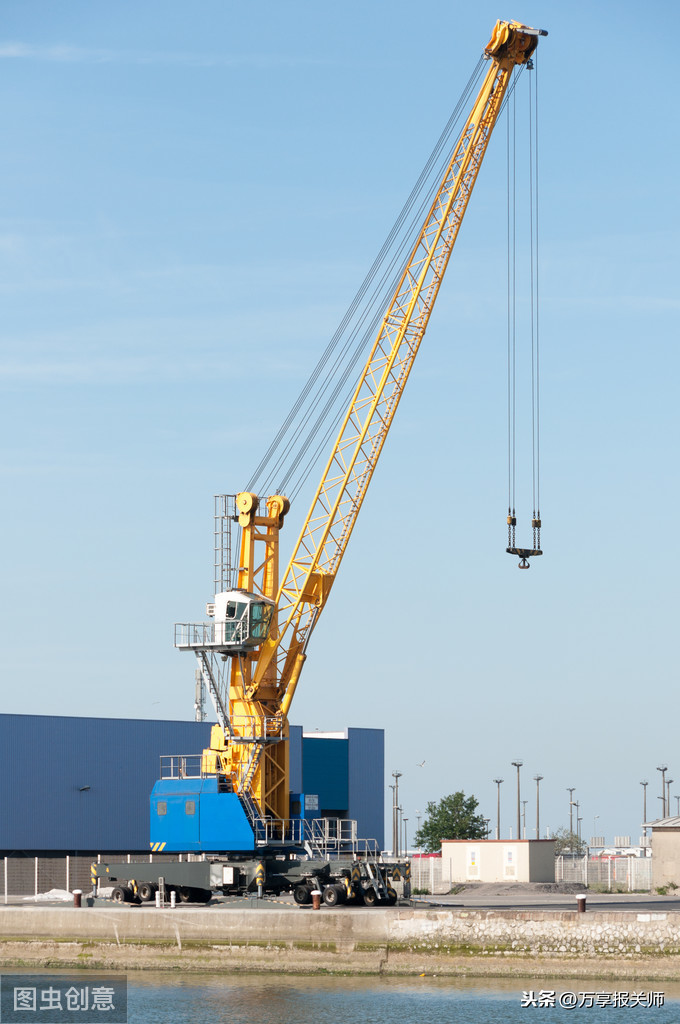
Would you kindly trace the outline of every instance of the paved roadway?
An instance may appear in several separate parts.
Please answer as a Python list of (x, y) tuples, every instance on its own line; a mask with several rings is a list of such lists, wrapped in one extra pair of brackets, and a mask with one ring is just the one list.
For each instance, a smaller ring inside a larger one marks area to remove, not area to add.
[[(412, 905), (425, 909), (480, 910), (575, 911), (576, 907), (575, 892), (546, 891), (542, 885), (519, 884), (515, 885), (476, 884), (455, 895), (414, 897)], [(614, 894), (587, 892), (587, 911), (629, 911), (639, 913), (661, 913), (680, 910), (680, 896), (659, 896), (646, 893)], [(283, 894), (275, 898), (270, 896), (260, 900), (253, 896), (216, 897), (209, 906), (214, 909), (279, 909), (283, 907), (296, 908), (291, 894)], [(69, 905), (61, 901), (34, 900), (10, 895), (8, 904), (28, 908)], [(178, 902), (177, 906), (186, 909), (202, 905), (182, 904)], [(154, 904), (147, 904), (139, 909), (154, 908)], [(368, 912), (372, 908), (363, 908)]]
[[(530, 891), (502, 891), (490, 886), (483, 891), (465, 890), (457, 895), (429, 897), (415, 897), (414, 901), (430, 907), (437, 906), (441, 908), (491, 910), (576, 910), (576, 899), (574, 893)], [(585, 890), (587, 896), (586, 909), (592, 911), (615, 911), (658, 912), (680, 911), (680, 899), (676, 896), (658, 896), (647, 893), (615, 894), (589, 892)]]

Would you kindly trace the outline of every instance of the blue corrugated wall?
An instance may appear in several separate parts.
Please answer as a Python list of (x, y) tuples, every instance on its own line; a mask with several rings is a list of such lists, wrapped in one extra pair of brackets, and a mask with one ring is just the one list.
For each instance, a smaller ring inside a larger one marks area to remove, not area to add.
[[(207, 723), (0, 714), (0, 851), (130, 852), (145, 851), (149, 849), (149, 795), (159, 775), (160, 755), (199, 753), (209, 742), (211, 725)], [(382, 730), (349, 729), (349, 740), (305, 740), (305, 759), (301, 726), (290, 726), (290, 776), (292, 792), (319, 793), (324, 808), (343, 811), (359, 820), (359, 835), (383, 840), (384, 743)]]
[(348, 817), (357, 821), (358, 835), (363, 838), (377, 840), (379, 847), (384, 850), (385, 781), (384, 768), (384, 731), (379, 729), (366, 729), (348, 728), (348, 746), (349, 798)]
[(0, 850), (137, 851), (149, 849), (149, 795), (158, 776), (161, 754), (199, 753), (209, 743), (210, 727), (208, 723), (11, 715), (0, 715)]
[(348, 770), (348, 741), (344, 739), (304, 736), (302, 748), (303, 752), (303, 770), (304, 792), (308, 794), (315, 794), (319, 796), (319, 817), (329, 814), (345, 818), (349, 816), (347, 812), (349, 805)]

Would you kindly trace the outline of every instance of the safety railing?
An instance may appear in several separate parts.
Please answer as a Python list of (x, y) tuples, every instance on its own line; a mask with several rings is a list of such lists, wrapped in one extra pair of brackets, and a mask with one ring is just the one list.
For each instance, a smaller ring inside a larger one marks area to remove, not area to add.
[(202, 766), (202, 755), (198, 754), (190, 755), (162, 755), (160, 758), (160, 779), (199, 778), (203, 777)]
[(174, 646), (180, 648), (201, 648), (220, 647), (226, 645), (235, 645), (245, 642), (249, 637), (248, 620), (246, 615), (244, 618), (226, 622), (176, 623), (174, 630)]

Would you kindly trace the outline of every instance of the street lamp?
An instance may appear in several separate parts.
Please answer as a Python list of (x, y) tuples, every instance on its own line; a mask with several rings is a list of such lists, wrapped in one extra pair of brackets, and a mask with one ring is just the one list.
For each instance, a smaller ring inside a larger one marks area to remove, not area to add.
[[(576, 822), (576, 836), (577, 840), (580, 840), (580, 831), (579, 822), (582, 820), (579, 816), (580, 805), (580, 801), (573, 801), (571, 805), (572, 806), (576, 807), (576, 813), (577, 817)], [(570, 822), (572, 812), (570, 810)]]
[(402, 817), (402, 821), (404, 834), (404, 855), (408, 858), (408, 838), (407, 827), (408, 817)]
[[(416, 817), (417, 827), (416, 836), (420, 831), (420, 825), (421, 815), (420, 811), (416, 808)], [(417, 850), (420, 851), (420, 842), (418, 842)]]
[(662, 766), (657, 766), (657, 770), (661, 773), (662, 779), (662, 793), (661, 797), (662, 801), (662, 817), (666, 818), (666, 801), (665, 796), (666, 792), (665, 787), (665, 774), (667, 770), (667, 764), (660, 765)]
[(540, 827), (539, 804), (539, 787), (540, 781), (542, 781), (544, 777), (538, 774), (533, 777), (536, 782), (536, 840), (540, 839)]
[(643, 780), (639, 783), (643, 788), (643, 833), (646, 838), (647, 834), (647, 829), (646, 825), (647, 817), (647, 802), (646, 789), (648, 785), (648, 780)]
[(516, 760), (511, 763), (517, 770), (517, 839), (520, 839), (521, 835), (521, 810), (520, 806), (521, 802), (520, 797), (520, 769), (524, 763), (520, 760)]
[(671, 800), (670, 793), (670, 787), (674, 780), (669, 778), (666, 782), (666, 800), (665, 804), (666, 812), (666, 816), (670, 816), (671, 812), (670, 801)]
[(398, 857), (400, 852), (399, 849), (399, 810), (398, 787), (398, 779), (404, 774), (399, 771), (393, 771), (391, 776), (395, 779), (395, 783), (392, 787), (394, 795), (393, 800), (393, 856)]
[(504, 780), (501, 778), (497, 778), (493, 780), (497, 787), (497, 814), (496, 837), (497, 841), (501, 838), (500, 833), (500, 786)]
[(491, 818), (485, 818), (482, 820), (484, 820), (486, 827), (486, 838), (488, 841), (489, 835), (489, 831), (490, 831), (489, 827)]
[(522, 838), (526, 840), (526, 805), (528, 802), (528, 800), (522, 800)]
[(569, 805), (569, 811), (570, 819), (569, 817), (570, 825), (569, 830), (571, 835), (573, 835), (573, 813), (572, 809), (573, 805), (573, 792), (575, 791), (575, 787), (567, 787), (570, 796)]

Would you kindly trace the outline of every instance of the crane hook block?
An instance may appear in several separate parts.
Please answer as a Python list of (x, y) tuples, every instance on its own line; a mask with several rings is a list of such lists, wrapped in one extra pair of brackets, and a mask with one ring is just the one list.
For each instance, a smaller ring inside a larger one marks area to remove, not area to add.
[(517, 555), (520, 559), (518, 567), (521, 569), (529, 569), (530, 567), (529, 558), (542, 555), (542, 550), (536, 549), (513, 548), (507, 547), (506, 552), (512, 554)]

